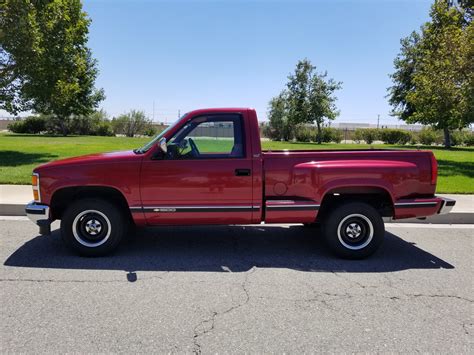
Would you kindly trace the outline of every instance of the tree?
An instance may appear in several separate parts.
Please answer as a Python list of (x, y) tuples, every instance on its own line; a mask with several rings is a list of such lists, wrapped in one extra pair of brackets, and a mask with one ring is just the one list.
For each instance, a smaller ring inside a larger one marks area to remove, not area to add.
[(293, 138), (296, 129), (299, 125), (316, 123), (318, 131), (317, 138), (319, 144), (322, 140), (322, 128), (325, 120), (331, 120), (338, 116), (338, 112), (335, 103), (337, 99), (334, 94), (336, 90), (340, 89), (342, 84), (331, 79), (327, 79), (327, 73), (317, 73), (316, 68), (309, 60), (305, 59), (298, 62), (294, 73), (288, 76), (287, 89), (283, 91), (278, 97), (274, 98), (270, 101), (269, 119), (271, 125), (275, 122), (285, 123), (287, 132), (283, 135), (283, 139), (288, 140)]
[(129, 137), (133, 137), (138, 134), (145, 134), (152, 126), (152, 121), (148, 119), (143, 111), (131, 110), (129, 113), (123, 114), (118, 117), (113, 119), (112, 123), (115, 133), (127, 135), (125, 136)]
[(286, 105), (287, 104), (286, 93), (283, 91), (279, 96), (272, 98), (269, 104), (269, 109), (268, 113), (269, 121), (269, 127), (270, 131), (268, 133), (269, 138), (276, 140), (281, 140), (288, 141), (292, 138), (291, 135), (291, 131), (288, 119), (288, 111)]
[(394, 84), (393, 86), (389, 88), (389, 102), (393, 107), (392, 114), (403, 120), (407, 120), (415, 113), (415, 108), (413, 104), (407, 100), (407, 95), (415, 90), (413, 79), (415, 69), (419, 55), (418, 46), (420, 39), (420, 35), (415, 31), (409, 36), (401, 40), (401, 52), (394, 60), (395, 73), (390, 75)]
[(426, 23), (422, 26), (420, 34), (413, 34), (408, 38), (402, 40), (402, 52), (395, 60), (396, 72), (391, 76), (395, 84), (389, 90), (390, 102), (394, 108), (393, 112), (408, 123), (420, 123), (444, 130), (445, 146), (449, 148), (451, 144), (450, 130), (461, 129), (474, 122), (473, 107), (474, 103), (473, 96), (473, 27), (472, 22), (466, 14), (463, 6), (455, 6), (446, 0), (436, 0), (431, 9), (431, 21)]
[(459, 8), (464, 15), (464, 19), (468, 22), (472, 20), (472, 17), (474, 13), (474, 0), (448, 0), (449, 7), (450, 6)]
[(98, 73), (96, 61), (92, 58), (90, 50), (87, 46), (89, 20), (83, 11), (80, 0), (4, 0), (0, 6), (0, 108), (13, 114), (30, 110), (52, 116), (63, 134), (67, 134), (67, 124), (72, 115), (86, 115), (94, 111), (100, 101), (104, 99), (103, 89), (98, 90), (93, 86)]

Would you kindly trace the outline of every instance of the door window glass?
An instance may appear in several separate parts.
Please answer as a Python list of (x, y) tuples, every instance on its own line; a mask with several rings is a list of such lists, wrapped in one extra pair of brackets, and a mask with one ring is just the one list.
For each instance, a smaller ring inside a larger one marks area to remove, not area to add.
[(240, 158), (244, 157), (244, 146), (242, 120), (241, 115), (219, 115), (217, 116), (201, 116), (193, 119), (180, 129), (168, 143), (168, 148), (167, 159), (201, 159), (224, 158)]

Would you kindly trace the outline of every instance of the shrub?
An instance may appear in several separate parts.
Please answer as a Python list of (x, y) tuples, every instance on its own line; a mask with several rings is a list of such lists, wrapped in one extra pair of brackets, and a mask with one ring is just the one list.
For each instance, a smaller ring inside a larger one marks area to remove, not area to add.
[(108, 119), (106, 112), (102, 110), (96, 111), (91, 114), (87, 116), (76, 116), (72, 118), (71, 123), (70, 131), (72, 134), (87, 135), (110, 136), (114, 134), (112, 128), (111, 123)]
[(109, 136), (113, 135), (113, 132), (111, 124), (107, 117), (107, 114), (102, 110), (94, 112), (87, 116), (73, 116), (70, 121), (69, 126), (69, 131), (71, 134), (84, 135), (88, 135)]
[(431, 145), (435, 142), (437, 138), (437, 134), (432, 128), (428, 128), (424, 127), (419, 133), (418, 135), (420, 143), (424, 145)]
[(295, 131), (295, 139), (299, 142), (309, 142), (311, 141), (312, 133), (311, 128), (306, 126), (298, 126)]
[(131, 110), (129, 113), (123, 114), (116, 118), (112, 119), (112, 125), (114, 133), (123, 134), (129, 137), (133, 137), (138, 134), (143, 134), (152, 126), (152, 121), (148, 119), (143, 111)]
[(412, 139), (413, 133), (409, 131), (401, 130), (399, 139), (397, 143), (400, 144), (405, 145), (411, 141)]
[(157, 133), (157, 131), (155, 127), (151, 125), (150, 126), (149, 128), (145, 130), (143, 134), (146, 136), (155, 136)]
[(380, 139), (386, 144), (405, 144), (410, 141), (411, 137), (411, 136), (410, 132), (404, 130), (398, 129), (383, 129), (380, 133)]
[(372, 144), (375, 140), (379, 139), (379, 130), (374, 128), (367, 128), (365, 129), (356, 129), (354, 136), (356, 141), (359, 142), (363, 140), (364, 142), (368, 144)]
[(23, 120), (20, 119), (16, 120), (15, 118), (14, 122), (8, 124), (7, 129), (14, 133), (27, 133), (26, 130), (26, 128)]
[(413, 145), (414, 145), (418, 144), (419, 140), (418, 134), (415, 132), (411, 132), (410, 144)]
[(329, 132), (326, 131), (325, 128), (321, 128), (321, 131), (319, 132), (316, 131), (313, 141), (318, 142), (320, 139), (321, 143), (325, 143), (330, 142), (330, 139)]
[(94, 135), (92, 134), (93, 128), (93, 121), (89, 118), (91, 117), (83, 116), (73, 116), (68, 124), (69, 128), (68, 130), (70, 134), (85, 135)]
[(95, 130), (95, 135), (100, 136), (114, 136), (114, 131), (113, 133), (112, 125), (110, 121), (103, 121), (98, 124)]
[(60, 134), (64, 135), (73, 134), (79, 135), (110, 136), (114, 134), (112, 129), (111, 122), (108, 118), (106, 112), (102, 110), (93, 112), (89, 115), (73, 115), (66, 118), (62, 118), (55, 116), (47, 117), (46, 126), (49, 133), (56, 134)]
[[(320, 132), (321, 142), (327, 143), (332, 142), (339, 143), (342, 141), (343, 137), (343, 133), (339, 130), (335, 128), (329, 127), (323, 127)], [(314, 137), (314, 141), (318, 141), (318, 134), (317, 131)]]
[(274, 141), (283, 141), (281, 140), (287, 141), (291, 140), (292, 134), (291, 130), (291, 126), (285, 121), (272, 121), (268, 123), (262, 123), (261, 127), (261, 131), (263, 136), (270, 139)]
[(343, 137), (343, 133), (341, 130), (334, 128), (326, 128), (331, 131), (330, 135), (331, 137), (330, 141), (335, 143), (339, 143), (342, 141)]
[(353, 138), (354, 142), (358, 144), (362, 141), (364, 140), (363, 135), (363, 129), (356, 129), (353, 134)]
[(458, 130), (451, 133), (451, 144), (454, 146), (467, 145), (468, 141), (473, 138), (471, 138), (473, 134), (471, 131), (462, 130), (460, 131)]
[(464, 140), (463, 134), (464, 132), (455, 130), (457, 131), (455, 131), (451, 132), (450, 139), (451, 137), (451, 145), (454, 146), (459, 146), (463, 144)]
[(266, 123), (262, 123), (261, 126), (261, 135), (272, 140), (277, 141), (281, 140), (281, 136), (280, 136), (278, 131), (272, 128), (270, 124)]
[(43, 116), (30, 116), (22, 120), (16, 120), (8, 125), (9, 130), (14, 133), (18, 133), (37, 134), (46, 131), (46, 118)]
[(464, 143), (467, 146), (474, 146), (474, 133), (472, 132), (468, 132), (470, 133), (467, 133), (465, 138)]
[(261, 136), (267, 138), (272, 139), (272, 134), (270, 125), (267, 123), (262, 123), (260, 126), (260, 132)]

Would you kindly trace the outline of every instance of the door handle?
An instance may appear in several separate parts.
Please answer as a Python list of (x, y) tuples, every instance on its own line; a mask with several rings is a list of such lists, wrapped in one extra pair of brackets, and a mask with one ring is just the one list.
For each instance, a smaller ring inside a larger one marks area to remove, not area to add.
[(251, 174), (251, 170), (249, 169), (235, 169), (235, 175), (238, 176), (250, 176)]

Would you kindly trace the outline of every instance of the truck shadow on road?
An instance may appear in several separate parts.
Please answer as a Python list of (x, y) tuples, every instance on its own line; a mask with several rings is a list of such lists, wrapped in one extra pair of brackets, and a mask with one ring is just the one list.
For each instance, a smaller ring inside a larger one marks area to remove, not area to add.
[(191, 272), (195, 271), (214, 272), (246, 272), (254, 267), (265, 268), (285, 268), (309, 272), (333, 272), (342, 271), (355, 273), (362, 272), (390, 272), (411, 269), (452, 269), (454, 266), (419, 248), (413, 244), (387, 231), (384, 243), (380, 250), (370, 258), (363, 260), (344, 260), (334, 257), (328, 250), (318, 234), (318, 230), (297, 225), (285, 226), (265, 226), (206, 226), (149, 228), (137, 231), (136, 235), (128, 237), (115, 254), (111, 256), (96, 258), (79, 257), (73, 254), (62, 245), (58, 229), (46, 237), (37, 236), (27, 242), (8, 257), (3, 265), (20, 267), (71, 269), (123, 270), (132, 275), (137, 271), (176, 271)]

